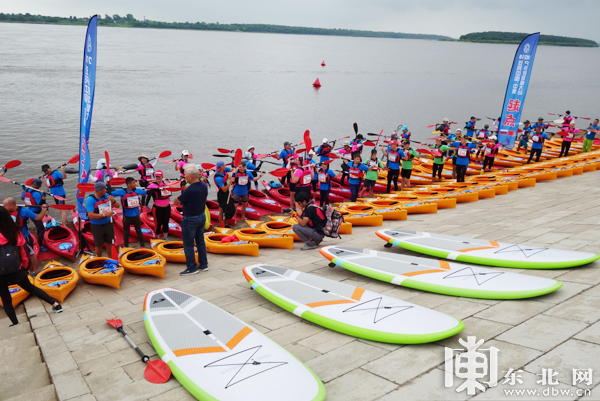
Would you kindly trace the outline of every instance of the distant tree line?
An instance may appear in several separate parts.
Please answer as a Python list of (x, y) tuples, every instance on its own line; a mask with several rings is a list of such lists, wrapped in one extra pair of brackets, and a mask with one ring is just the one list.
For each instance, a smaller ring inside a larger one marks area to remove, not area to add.
[[(192, 23), (188, 22), (164, 22), (148, 20), (137, 20), (131, 13), (123, 17), (117, 14), (110, 16), (106, 14), (103, 18), (98, 15), (98, 26), (113, 26), (147, 28), (184, 29), (203, 30), (232, 31), (289, 34), (323, 35), (365, 37), (420, 39), (438, 40), (443, 39), (451, 39), (450, 37), (439, 35), (418, 34), (340, 29), (333, 29), (261, 24), (226, 24), (199, 22)], [(0, 22), (44, 23), (59, 24), (69, 24), (80, 25), (87, 24), (89, 18), (65, 17), (54, 17), (26, 14), (6, 14), (0, 13)]]
[[(499, 32), (491, 31), (489, 32), (476, 32), (460, 36), (459, 41), (487, 43), (511, 43), (518, 44), (529, 34), (525, 33), (507, 32)], [(586, 39), (549, 35), (540, 35), (539, 44), (542, 45), (563, 46), (580, 47), (599, 47), (598, 43), (594, 41)]]

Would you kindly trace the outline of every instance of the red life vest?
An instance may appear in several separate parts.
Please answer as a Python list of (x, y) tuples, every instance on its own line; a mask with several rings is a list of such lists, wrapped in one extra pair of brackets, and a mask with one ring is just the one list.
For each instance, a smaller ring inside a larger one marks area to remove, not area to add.
[(329, 184), (329, 183), (331, 180), (331, 178), (327, 172), (329, 171), (327, 170), (319, 170), (318, 177), (318, 181), (323, 184)]
[(153, 179), (154, 177), (154, 168), (151, 163), (145, 164), (142, 163), (143, 168), (139, 171), (141, 178), (141, 180), (145, 181), (149, 181)]
[(221, 190), (220, 189), (219, 185), (216, 180), (217, 177), (223, 177), (223, 185), (225, 186), (227, 181), (229, 178), (228, 174), (226, 172), (222, 174), (217, 172), (213, 177), (213, 180), (215, 184), (217, 191)]
[(532, 141), (536, 143), (542, 143), (543, 145), (544, 139), (541, 133), (535, 133), (532, 137)]
[(32, 194), (31, 189), (27, 189), (23, 195), (24, 197), (24, 201), (26, 205), (31, 206), (38, 205), (38, 204)]
[(405, 156), (404, 160), (412, 160), (414, 159), (414, 155), (410, 153), (411, 148), (407, 149), (405, 149)]
[(130, 192), (126, 190), (125, 189), (126, 193), (122, 198), (122, 207), (125, 209), (134, 209), (139, 207), (140, 206), (140, 202), (139, 195), (134, 191)]
[(52, 175), (55, 170), (53, 172), (46, 176), (45, 180), (48, 187), (49, 188), (64, 186), (63, 185), (64, 182), (62, 178), (55, 179)]
[(17, 224), (19, 228), (23, 227), (26, 223), (25, 218), (24, 220), (20, 214), (20, 212), (22, 208), (19, 206), (16, 211), (12, 212), (10, 212), (10, 214), (13, 220)]
[(147, 190), (158, 189), (155, 193), (155, 200), (165, 200), (169, 199), (171, 195), (171, 191), (167, 190), (168, 185), (164, 181), (160, 184), (159, 184), (155, 182), (148, 186)]
[(353, 164), (349, 166), (349, 177), (353, 179), (361, 179), (364, 175), (363, 171), (359, 168), (361, 166), (356, 166)]
[(301, 167), (297, 170), (301, 170), (303, 173), (301, 177), (299, 177), (299, 181), (296, 183), (296, 187), (305, 187), (310, 186), (312, 178), (310, 168), (307, 168)]
[(460, 157), (469, 157), (470, 159), (470, 151), (467, 145), (460, 145), (457, 149), (457, 156)]
[(319, 156), (327, 156), (329, 152), (330, 153), (332, 149), (330, 145), (328, 144), (324, 144), (326, 145), (322, 145), (321, 150), (321, 151), (319, 154)]
[(391, 162), (399, 162), (400, 158), (398, 151), (390, 150), (389, 149), (388, 156), (388, 161)]
[(101, 199), (96, 198), (95, 195), (90, 195), (96, 202), (94, 205), (94, 213), (100, 214), (105, 213), (112, 213), (112, 209), (110, 201), (106, 195)]
[(235, 181), (236, 185), (244, 186), (248, 184), (250, 180), (250, 176), (249, 176), (246, 171), (245, 173), (237, 172), (234, 177), (235, 177)]

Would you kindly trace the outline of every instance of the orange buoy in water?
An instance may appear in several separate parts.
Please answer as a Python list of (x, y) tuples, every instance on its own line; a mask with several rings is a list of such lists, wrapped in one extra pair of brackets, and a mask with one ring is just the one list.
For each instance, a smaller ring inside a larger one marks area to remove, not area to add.
[(323, 66), (323, 67), (327, 65), (324, 63), (326, 62), (322, 61), (321, 66)]
[(321, 87), (321, 85), (319, 80), (318, 78), (314, 81), (313, 86), (314, 87)]

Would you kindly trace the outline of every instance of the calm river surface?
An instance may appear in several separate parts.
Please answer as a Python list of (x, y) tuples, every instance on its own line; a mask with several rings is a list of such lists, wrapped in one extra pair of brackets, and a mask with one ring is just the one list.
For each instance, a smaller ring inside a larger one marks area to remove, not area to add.
[[(97, 81), (90, 141), (92, 164), (108, 150), (113, 166), (135, 162), (140, 153), (155, 155), (166, 148), (177, 155), (185, 148), (194, 154), (196, 162), (217, 162), (210, 156), (218, 147), (233, 148), (255, 145), (259, 153), (281, 148), (284, 140), (299, 142), (305, 129), (309, 129), (314, 143), (353, 134), (352, 124), (357, 121), (360, 133), (385, 131), (388, 135), (401, 123), (408, 125), (417, 141), (431, 136), (426, 126), (441, 121), (445, 116), (462, 124), (472, 115), (484, 118), (478, 125), (486, 123), (485, 117), (498, 117), (516, 45), (478, 44), (398, 39), (360, 38), (175, 30), (134, 29), (98, 27)], [(0, 23), (0, 166), (12, 158), (24, 162), (6, 175), (20, 182), (38, 174), (42, 164), (60, 165), (78, 152), (83, 45), (86, 27)], [(573, 115), (596, 118), (600, 113), (598, 109), (600, 48), (567, 48), (542, 46), (538, 48), (523, 117), (531, 120), (570, 109)], [(1, 197), (18, 195), (18, 187), (0, 182)], [(69, 176), (67, 192), (72, 200), (77, 176)], [(317, 77), (323, 86), (317, 91), (311, 85)], [(588, 125), (579, 119), (578, 126)]]

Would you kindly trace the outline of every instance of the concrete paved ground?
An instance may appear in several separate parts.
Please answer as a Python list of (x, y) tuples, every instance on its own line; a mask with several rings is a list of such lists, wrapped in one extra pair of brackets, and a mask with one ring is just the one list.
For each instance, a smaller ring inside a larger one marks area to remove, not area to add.
[[(0, 400), (12, 397), (16, 388), (24, 399), (47, 399), (28, 396), (26, 391), (45, 391), (53, 385), (59, 400), (184, 400), (192, 398), (174, 378), (162, 385), (150, 384), (143, 377), (144, 364), (121, 336), (104, 319), (121, 318), (130, 337), (149, 355), (157, 356), (146, 334), (142, 319), (142, 303), (147, 292), (160, 287), (171, 286), (201, 297), (228, 311), (261, 331), (306, 363), (325, 383), (328, 400), (365, 401), (464, 399), (484, 400), (535, 399), (530, 397), (507, 396), (503, 390), (525, 388), (566, 390), (569, 395), (551, 399), (577, 399), (576, 390), (592, 387), (591, 396), (582, 399), (600, 399), (600, 350), (600, 262), (573, 269), (539, 270), (498, 269), (559, 279), (565, 285), (555, 293), (533, 299), (505, 301), (469, 299), (433, 294), (399, 287), (360, 276), (338, 267), (332, 269), (317, 251), (301, 252), (297, 242), (294, 250), (261, 249), (259, 257), (209, 255), (210, 271), (193, 276), (179, 277), (183, 265), (167, 264), (167, 279), (125, 274), (120, 290), (80, 283), (64, 304), (64, 314), (52, 314), (49, 307), (35, 298), (27, 299), (25, 307), (37, 345), (32, 342), (32, 334), (26, 331), (26, 317), (20, 308), (22, 326), (8, 329), (7, 318), (0, 321), (0, 353), (4, 365), (19, 360), (6, 354), (10, 335), (16, 333), (28, 359), (40, 351), (49, 373), (48, 379), (39, 360), (37, 371), (7, 370), (5, 365), (0, 372)], [(283, 310), (250, 289), (241, 272), (243, 266), (259, 261), (328, 277), (429, 307), (463, 320), (467, 328), (456, 336), (432, 344), (402, 346), (356, 339), (307, 322)], [(563, 178), (474, 203), (458, 205), (456, 209), (443, 209), (433, 215), (410, 215), (407, 221), (384, 222), (384, 227), (425, 231), (582, 251), (598, 252), (600, 248), (599, 171)], [(444, 347), (459, 348), (458, 339), (473, 336), (487, 340), (481, 348), (499, 348), (499, 382), (509, 369), (517, 370), (523, 383), (499, 385), (473, 397), (455, 390), (462, 381), (455, 378), (454, 388), (444, 388)], [(374, 235), (376, 227), (354, 227), (354, 233), (339, 240), (327, 239), (322, 245), (335, 243), (392, 252), (411, 252), (383, 248), (384, 242)], [(572, 368), (583, 369), (593, 368), (596, 374), (593, 384), (572, 386)], [(561, 384), (554, 386), (537, 386), (542, 369), (554, 369)]]

